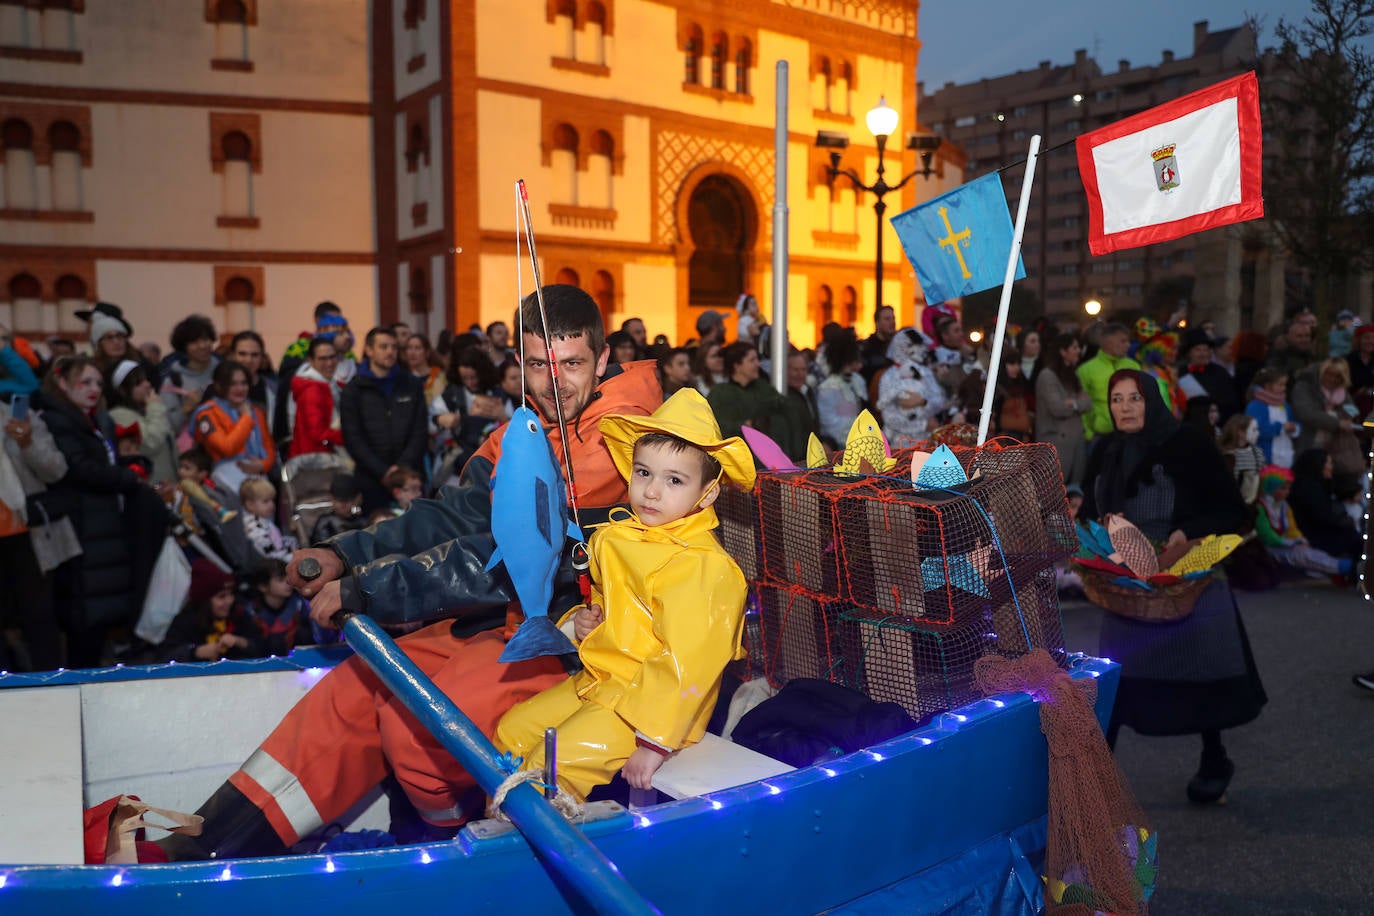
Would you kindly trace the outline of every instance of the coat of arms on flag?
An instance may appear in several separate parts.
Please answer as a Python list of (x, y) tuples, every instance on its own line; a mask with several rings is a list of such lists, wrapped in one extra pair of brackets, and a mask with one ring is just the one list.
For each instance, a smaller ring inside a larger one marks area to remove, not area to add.
[(1172, 144), (1152, 151), (1151, 156), (1154, 161), (1155, 176), (1160, 191), (1165, 191), (1179, 187), (1180, 183), (1177, 160), (1175, 156), (1176, 144)]
[[(1089, 246), (1093, 255), (1166, 241), (1211, 228), (1263, 216), (1262, 182), (1262, 142), (1256, 74), (1250, 71), (1077, 137), (1077, 156), (1089, 207)], [(1187, 181), (1183, 180), (1181, 163), (1186, 163)]]

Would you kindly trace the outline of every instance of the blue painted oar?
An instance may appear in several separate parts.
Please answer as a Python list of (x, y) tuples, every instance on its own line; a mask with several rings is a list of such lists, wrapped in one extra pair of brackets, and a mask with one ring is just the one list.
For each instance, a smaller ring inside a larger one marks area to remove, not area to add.
[[(491, 743), (459, 708), (399, 649), (394, 641), (368, 616), (341, 612), (334, 617), (349, 644), (384, 683), (490, 795), (508, 775), (495, 764), (497, 752)], [(507, 794), (502, 807), (517, 828), (563, 879), (570, 883), (598, 914), (655, 914), (660, 912), (639, 894), (617, 870), (611, 861), (579, 830), (565, 820), (530, 783), (519, 784)]]

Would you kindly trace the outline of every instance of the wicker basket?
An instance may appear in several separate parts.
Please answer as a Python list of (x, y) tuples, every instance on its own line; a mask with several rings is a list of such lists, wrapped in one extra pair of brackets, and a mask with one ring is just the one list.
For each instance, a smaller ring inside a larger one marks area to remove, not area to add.
[(1214, 579), (1212, 575), (1165, 585), (1155, 585), (1148, 591), (1116, 584), (1104, 573), (1073, 563), (1082, 581), (1083, 589), (1089, 601), (1106, 610), (1126, 618), (1144, 622), (1167, 623), (1184, 619), (1191, 613), (1198, 597)]

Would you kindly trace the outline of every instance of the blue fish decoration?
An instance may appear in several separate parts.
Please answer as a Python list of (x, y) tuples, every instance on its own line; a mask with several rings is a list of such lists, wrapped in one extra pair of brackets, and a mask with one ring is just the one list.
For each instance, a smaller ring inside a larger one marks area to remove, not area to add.
[(920, 565), (920, 571), (923, 591), (934, 591), (944, 586), (946, 581), (945, 569), (947, 562), (949, 574), (948, 579), (950, 585), (966, 592), (984, 597), (990, 597), (990, 591), (984, 579), (979, 575), (967, 554), (949, 555), (945, 561), (938, 557), (922, 558)]
[(1116, 551), (1105, 528), (1095, 521), (1088, 520), (1086, 524), (1082, 522), (1077, 523), (1077, 531), (1081, 545), (1093, 554), (1104, 559), (1109, 559)]
[(539, 418), (530, 408), (523, 406), (515, 411), (503, 438), (493, 486), (492, 531), (497, 547), (485, 569), (490, 572), (497, 564), (504, 563), (526, 617), (499, 657), (500, 662), (517, 662), (543, 656), (576, 652), (576, 647), (548, 617), (554, 580), (567, 536), (582, 542), (583, 534), (569, 515), (562, 473)]
[(951, 449), (945, 445), (941, 445), (932, 453), (921, 468), (914, 482), (916, 489), (949, 488), (968, 481), (968, 477)]

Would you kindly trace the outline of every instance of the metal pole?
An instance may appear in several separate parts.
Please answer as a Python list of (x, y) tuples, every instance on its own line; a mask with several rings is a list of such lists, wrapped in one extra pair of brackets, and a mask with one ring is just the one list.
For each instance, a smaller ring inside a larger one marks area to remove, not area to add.
[(1014, 233), (1000, 297), (998, 314), (979, 423), (977, 443), (980, 447), (986, 440), (990, 421), (996, 381), (1001, 368), (1000, 362), (1008, 316), (1010, 296), (1020, 252), (1029, 201), (1041, 139), (1041, 135), (1037, 134), (1031, 138), (1014, 229)]
[(883, 221), (886, 205), (883, 199), (887, 190), (884, 180), (884, 153), (887, 136), (878, 134), (877, 139), (878, 155), (877, 178), (873, 190), (876, 195), (876, 201), (874, 206), (876, 217), (876, 251), (875, 274), (876, 286), (875, 303), (875, 315), (883, 306)]
[[(343, 612), (335, 616), (348, 643), (385, 685), (477, 781), (485, 792), (492, 794), (508, 774), (496, 765), (496, 749), (471, 721), (397, 646), (393, 640), (368, 616)], [(508, 793), (502, 809), (549, 866), (575, 889), (590, 911), (617, 914), (655, 914), (660, 912), (632, 887), (611, 862), (582, 832), (565, 820), (529, 783), (520, 784)]]
[(778, 60), (775, 72), (775, 196), (773, 210), (772, 253), (772, 313), (771, 352), (772, 379), (775, 389), (781, 394), (787, 393), (788, 317), (789, 236), (787, 196), (788, 116), (788, 60)]

